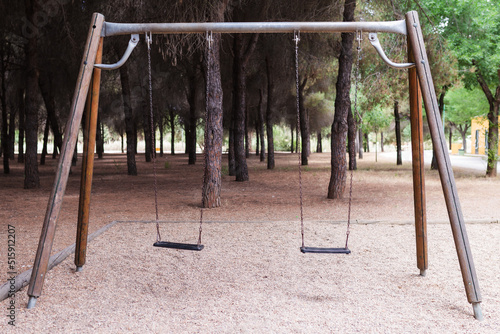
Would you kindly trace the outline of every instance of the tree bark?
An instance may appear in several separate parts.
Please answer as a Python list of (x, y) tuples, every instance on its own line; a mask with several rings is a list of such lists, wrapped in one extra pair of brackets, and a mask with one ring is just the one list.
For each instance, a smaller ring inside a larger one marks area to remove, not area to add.
[(317, 134), (317, 142), (316, 153), (320, 153), (324, 152), (322, 150), (322, 135), (321, 131), (318, 131)]
[(395, 128), (396, 141), (397, 155), (397, 165), (402, 165), (402, 148), (401, 131), (400, 122), (399, 105), (399, 101), (395, 100), (394, 103), (394, 108)]
[(49, 73), (42, 72), (42, 73), (38, 81), (38, 83), (45, 106), (47, 111), (48, 123), (52, 132), (54, 136), (54, 142), (60, 152), (62, 146), (63, 140), (63, 136), (60, 130), (57, 117), (55, 100), (53, 86), (51, 77)]
[(132, 109), (131, 104), (131, 92), (127, 64), (124, 64), (120, 69), (120, 78), (122, 90), (123, 108), (125, 116), (125, 128), (127, 140), (127, 169), (128, 175), (137, 175), (137, 169), (135, 156), (136, 152), (136, 135), (134, 129), (134, 122)]
[(45, 165), (45, 162), (47, 153), (47, 149), (49, 130), (49, 122), (48, 118), (47, 118), (44, 130), (43, 143), (42, 151), (40, 161), (40, 165)]
[(307, 83), (307, 78), (305, 78), (299, 86), (299, 110), (300, 120), (301, 142), (301, 150), (302, 148), (301, 157), (301, 161), (302, 165), (308, 165), (308, 157), (310, 154), (310, 140), (309, 121), (308, 117), (307, 112), (304, 105), (304, 90)]
[(260, 137), (259, 126), (259, 122), (258, 117), (256, 121), (255, 122), (256, 143), (256, 147), (255, 154), (256, 156), (260, 156)]
[(272, 105), (274, 97), (274, 83), (272, 75), (272, 67), (271, 60), (266, 55), (266, 71), (268, 83), (267, 101), (266, 118), (267, 146), (267, 152), (268, 150), (267, 159), (267, 169), (274, 169), (275, 165), (274, 154), (274, 143), (273, 130), (272, 109)]
[(349, 170), (357, 170), (357, 164), (356, 157), (357, 153), (356, 149), (357, 125), (352, 113), (352, 109), (349, 105), (347, 117), (348, 127), (348, 143), (349, 165)]
[[(491, 177), (497, 177), (498, 146), (499, 138), (499, 125), (498, 120), (500, 104), (500, 85), (496, 87), (496, 91), (494, 96), (480, 70), (476, 68), (476, 77), (480, 86), (487, 98), (489, 103), (489, 107), (488, 118), (489, 122), (488, 137), (488, 161), (487, 165), (486, 176)], [(500, 80), (500, 68), (497, 72), (498, 79)], [(476, 65), (473, 59), (473, 65)]]
[(16, 108), (11, 106), (10, 110), (9, 125), (9, 135), (8, 133), (9, 141), (9, 158), (13, 160), (14, 158), (15, 160), (15, 124)]
[(164, 149), (163, 140), (164, 130), (163, 113), (160, 113), (158, 119), (158, 124), (160, 139), (159, 137), (160, 143), (160, 157), (163, 157), (164, 153)]
[(19, 122), (18, 145), (18, 163), (24, 163), (24, 147), (25, 125), (25, 118), (24, 95), (24, 89), (19, 89), (18, 94), (18, 98), (19, 118)]
[(381, 139), (380, 143), (381, 147), (381, 152), (384, 152), (384, 134), (382, 130), (381, 132)]
[(265, 161), (266, 154), (265, 143), (264, 121), (264, 101), (263, 90), (259, 88), (259, 113), (258, 117), (259, 121), (259, 125), (260, 147), (260, 160), (261, 162)]
[(257, 34), (254, 34), (251, 39), (247, 42), (243, 34), (235, 34), (233, 42), (233, 50), (234, 54), (233, 65), (233, 97), (234, 145), (235, 167), (236, 181), (248, 181), (249, 179), (245, 148), (245, 130), (246, 108), (246, 90), (247, 64), (257, 42)]
[(99, 160), (103, 158), (104, 148), (104, 137), (103, 124), (101, 120), (101, 116), (98, 112), (98, 116), (96, 128), (96, 152)]
[(369, 153), (370, 151), (370, 145), (368, 135), (368, 133), (364, 133), (365, 143), (365, 151)]
[(230, 121), (230, 126), (228, 136), (229, 147), (228, 150), (228, 172), (229, 176), (235, 176), (236, 174), (235, 149), (234, 151), (234, 147), (235, 143), (234, 130), (234, 116), (230, 115), (231, 120)]
[(173, 108), (170, 108), (169, 112), (170, 114), (169, 120), (170, 124), (171, 136), (171, 155), (175, 155), (175, 117)]
[[(346, 135), (348, 130), (347, 115), (350, 109), (351, 100), (349, 95), (351, 82), (352, 58), (352, 50), (354, 33), (341, 33), (341, 50), (339, 58), (339, 68), (336, 86), (335, 114), (331, 129), (331, 175), (328, 190), (328, 198), (333, 199), (343, 198), (346, 182)], [(354, 13), (356, 5), (356, 0), (345, 0), (343, 18), (343, 22), (349, 22), (354, 20)]]
[(363, 159), (364, 148), (363, 141), (363, 132), (359, 127), (358, 129), (358, 148), (359, 152), (358, 157), (359, 159)]
[[(36, 92), (38, 84), (37, 51), (37, 40), (39, 36), (33, 34), (27, 41), (25, 48), (26, 70), (25, 116), (26, 136), (25, 171), (24, 188), (29, 189), (38, 188), (40, 185), (37, 156), (38, 128), (38, 105), (36, 97)], [(38, 0), (25, 0), (25, 4), (26, 18), (29, 22), (34, 23), (34, 17), (38, 10)]]
[[(202, 196), (202, 207), (207, 208), (213, 208), (221, 206), (222, 166), (223, 123), (223, 93), (221, 81), (220, 60), (220, 52), (221, 34), (214, 34), (211, 48), (205, 51), (205, 77), (207, 89), (207, 95), (206, 99), (207, 103), (206, 110), (204, 157), (204, 170)], [(220, 5), (214, 21), (218, 22), (223, 21), (226, 3)]]

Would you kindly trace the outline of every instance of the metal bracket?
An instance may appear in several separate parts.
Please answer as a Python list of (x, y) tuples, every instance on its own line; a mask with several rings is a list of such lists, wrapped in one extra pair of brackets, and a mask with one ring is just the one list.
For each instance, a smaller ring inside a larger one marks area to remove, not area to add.
[(134, 49), (137, 45), (139, 41), (139, 34), (132, 34), (126, 50), (123, 56), (122, 57), (117, 63), (113, 64), (95, 64), (94, 67), (99, 69), (106, 70), (112, 70), (120, 68), (128, 59)]
[(415, 67), (415, 63), (395, 63), (390, 60), (386, 55), (378, 39), (377, 34), (378, 33), (369, 33), (369, 40), (372, 45), (377, 51), (378, 53), (384, 61), (386, 63), (391, 67), (399, 69), (407, 69)]

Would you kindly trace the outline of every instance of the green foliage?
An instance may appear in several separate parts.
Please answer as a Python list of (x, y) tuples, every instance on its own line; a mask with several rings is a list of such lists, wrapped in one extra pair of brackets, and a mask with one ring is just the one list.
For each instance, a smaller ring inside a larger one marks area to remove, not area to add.
[(488, 103), (482, 91), (478, 88), (470, 90), (463, 87), (459, 87), (450, 90), (447, 94), (445, 100), (445, 120), (455, 126), (466, 125), (470, 126), (471, 118), (478, 116), (485, 116), (488, 112)]
[(168, 160), (166, 160), (164, 164), (164, 168), (167, 169), (171, 168), (170, 167), (170, 164)]
[(449, 0), (445, 1), (427, 0), (421, 3), (433, 19), (437, 31), (447, 40), (452, 51), (458, 59), (460, 67), (464, 74), (465, 83), (467, 88), (477, 85), (476, 70), (480, 70), (489, 85), (498, 79), (496, 72), (500, 63), (500, 0)]
[(376, 105), (378, 106), (373, 107), (370, 111), (366, 113), (363, 119), (363, 128), (364, 132), (378, 132), (386, 127), (390, 124), (391, 119), (387, 111), (383, 109), (380, 105)]

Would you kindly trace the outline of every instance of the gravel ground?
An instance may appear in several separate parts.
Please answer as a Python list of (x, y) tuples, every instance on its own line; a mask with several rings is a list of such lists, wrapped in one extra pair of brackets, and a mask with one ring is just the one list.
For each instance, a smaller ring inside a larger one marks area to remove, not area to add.
[[(413, 218), (410, 166), (397, 167), (383, 161), (374, 164), (372, 155), (366, 155), (355, 175), (350, 249), (351, 255), (301, 254), (297, 199), (295, 159), (290, 155), (279, 155), (276, 171), (268, 171), (254, 157), (250, 161), (250, 182), (236, 184), (229, 175), (223, 178), (223, 208), (204, 212), (203, 237), (204, 251), (194, 252), (154, 248), (155, 224), (136, 221), (150, 221), (154, 216), (151, 173), (134, 178), (125, 176), (123, 156), (109, 156), (97, 162), (92, 203), (91, 232), (115, 220), (123, 220), (90, 243), (84, 272), (75, 273), (72, 255), (47, 274), (43, 292), (35, 309), (27, 310), (26, 287), (16, 294), (16, 327), (9, 326), (7, 316), (0, 321), (0, 332), (27, 333), (136, 333), (141, 332), (164, 333), (345, 333), (400, 333), (404, 332), (445, 333), (500, 333), (500, 229), (499, 180), (491, 180), (460, 170), (456, 171), (458, 187), (483, 297), (484, 322), (477, 322), (472, 315), (472, 306), (467, 302), (437, 174), (429, 171), (426, 183), (430, 266), (426, 277), (419, 276), (416, 266)], [(53, 164), (42, 168), (42, 188), (34, 191), (21, 190), (22, 170), (13, 168), (13, 176), (2, 176), (0, 220), (16, 227), (16, 260), (18, 273), (32, 266), (53, 174)], [(185, 156), (169, 157), (169, 168), (160, 170), (160, 219), (168, 221), (160, 224), (164, 239), (194, 243), (197, 239), (201, 169), (185, 165)], [(306, 222), (306, 246), (343, 246), (346, 228), (347, 199), (331, 202), (324, 197), (329, 176), (328, 163), (329, 155), (312, 155), (310, 166), (304, 170), (304, 199)], [(79, 169), (75, 168), (67, 190), (52, 253), (74, 243)], [(6, 247), (2, 246), (0, 276), (3, 282), (8, 276), (4, 260)], [(1, 227), (0, 244), (7, 245), (7, 227)], [(9, 299), (0, 302), (3, 311), (8, 307)], [(139, 168), (151, 168), (146, 163), (140, 163)]]

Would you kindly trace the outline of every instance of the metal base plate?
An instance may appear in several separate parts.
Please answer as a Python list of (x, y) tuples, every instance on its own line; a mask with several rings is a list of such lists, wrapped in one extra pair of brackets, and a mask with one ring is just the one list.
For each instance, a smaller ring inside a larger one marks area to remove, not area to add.
[(158, 241), (153, 244), (153, 246), (157, 247), (168, 248), (186, 250), (200, 251), (205, 247), (202, 245), (194, 244), (178, 243), (162, 241)]
[(304, 253), (321, 253), (340, 254), (349, 254), (352, 252), (347, 248), (327, 248), (307, 247), (300, 247), (301, 252)]

